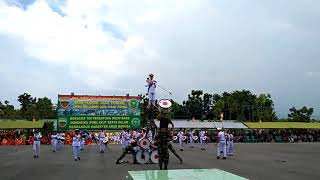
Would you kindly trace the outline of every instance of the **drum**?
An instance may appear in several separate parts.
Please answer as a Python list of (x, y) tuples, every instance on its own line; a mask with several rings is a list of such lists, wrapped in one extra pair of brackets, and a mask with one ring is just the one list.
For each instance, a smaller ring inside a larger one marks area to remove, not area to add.
[(108, 139), (103, 139), (103, 144), (107, 145), (108, 141)]
[(153, 140), (151, 143), (151, 147), (156, 148), (157, 148), (157, 141)]
[(196, 141), (198, 140), (198, 136), (193, 136), (193, 140)]
[(184, 142), (186, 140), (187, 136), (183, 136), (182, 139)]
[(173, 140), (175, 141), (179, 138), (177, 136), (173, 136)]
[(140, 139), (138, 145), (139, 143), (139, 146), (143, 149), (148, 149), (150, 146), (150, 141), (146, 138), (142, 138), (144, 139)]
[(145, 164), (149, 161), (150, 157), (150, 155), (148, 151), (144, 150), (139, 150), (141, 151), (138, 151), (136, 155), (136, 159), (139, 164)]
[(158, 164), (159, 162), (159, 157), (160, 157), (157, 150), (156, 150), (151, 153), (151, 157), (150, 158), (152, 163)]
[(201, 140), (206, 140), (207, 138), (207, 136), (205, 136), (201, 138), (203, 139)]

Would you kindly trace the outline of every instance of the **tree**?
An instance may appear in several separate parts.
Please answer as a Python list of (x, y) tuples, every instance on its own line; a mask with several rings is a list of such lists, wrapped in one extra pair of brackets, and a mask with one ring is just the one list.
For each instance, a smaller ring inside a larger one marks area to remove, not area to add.
[(202, 90), (192, 90), (191, 95), (189, 93), (188, 98), (188, 99), (185, 104), (186, 104), (186, 106), (189, 113), (190, 111), (191, 117), (191, 118), (194, 117), (197, 119), (201, 119), (203, 114), (203, 102), (202, 98), (203, 92)]
[(290, 113), (289, 115), (288, 113), (288, 117), (289, 121), (300, 122), (310, 122), (310, 118), (313, 113), (313, 108), (308, 108), (305, 106), (304, 105), (301, 109), (297, 109), (294, 107), (293, 107), (289, 109)]
[(27, 93), (25, 93), (23, 94), (19, 96), (18, 95), (18, 100), (20, 103), (21, 107), (21, 111), (27, 111), (27, 110), (31, 105), (36, 103), (36, 98), (34, 98), (30, 95)]
[(17, 117), (17, 111), (15, 110), (13, 105), (10, 105), (9, 101), (5, 100), (3, 105), (1, 101), (0, 102), (0, 119), (16, 119)]
[(213, 95), (206, 93), (203, 96), (203, 114), (204, 114), (206, 119), (211, 119), (208, 116), (211, 109), (212, 109), (213, 103), (213, 98), (212, 100)]
[(48, 119), (55, 118), (55, 114), (56, 114), (52, 103), (50, 98), (45, 97), (43, 98), (38, 98), (37, 102), (36, 103), (36, 109), (38, 116), (39, 119)]

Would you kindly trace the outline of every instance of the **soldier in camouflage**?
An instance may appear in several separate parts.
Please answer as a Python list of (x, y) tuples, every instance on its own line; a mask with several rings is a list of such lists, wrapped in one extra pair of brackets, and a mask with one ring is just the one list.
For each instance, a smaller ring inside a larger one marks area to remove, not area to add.
[[(164, 169), (167, 170), (167, 168), (169, 161), (169, 149), (170, 142), (172, 139), (172, 130), (174, 126), (171, 120), (172, 119), (172, 115), (170, 111), (171, 103), (169, 100), (163, 100), (159, 101), (159, 103), (160, 107), (159, 108), (159, 113), (157, 117), (157, 118), (160, 122), (160, 126), (158, 130), (157, 134), (155, 138), (156, 139), (158, 143), (157, 142), (159, 157), (159, 164), (160, 170)], [(172, 125), (172, 129), (170, 130), (169, 131), (168, 127), (170, 123)]]

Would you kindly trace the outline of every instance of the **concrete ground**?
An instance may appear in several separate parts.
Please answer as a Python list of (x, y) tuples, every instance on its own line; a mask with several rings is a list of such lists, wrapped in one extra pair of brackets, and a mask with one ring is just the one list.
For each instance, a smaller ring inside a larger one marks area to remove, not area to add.
[[(251, 179), (264, 180), (264, 179), (277, 180), (287, 179), (294, 180), (302, 179), (311, 180), (320, 180), (320, 143), (298, 143), (296, 144), (235, 144), (236, 151), (235, 156), (231, 157), (226, 160), (216, 159), (216, 146), (210, 143), (206, 151), (202, 151), (198, 148), (191, 149), (187, 147), (184, 152), (177, 151), (184, 160), (184, 164), (179, 164), (179, 161), (171, 153), (169, 169), (212, 168), (216, 168), (241, 176)], [(31, 146), (25, 146), (0, 146), (0, 180), (7, 180), (11, 179), (32, 180), (40, 179), (45, 180), (58, 180), (62, 179), (73, 180), (95, 180), (99, 179), (118, 180), (123, 180), (128, 174), (128, 170), (143, 170), (158, 169), (158, 165), (153, 164), (141, 165), (135, 165), (130, 163), (115, 165), (116, 158), (121, 154), (120, 145), (111, 145), (105, 154), (98, 153), (97, 145), (86, 146), (85, 150), (81, 152), (81, 161), (74, 162), (72, 155), (72, 150), (70, 146), (66, 146), (64, 150), (55, 153), (51, 152), (51, 146), (42, 145), (40, 159), (34, 159), (32, 155), (32, 150)], [(128, 155), (124, 158), (132, 162), (132, 156)]]

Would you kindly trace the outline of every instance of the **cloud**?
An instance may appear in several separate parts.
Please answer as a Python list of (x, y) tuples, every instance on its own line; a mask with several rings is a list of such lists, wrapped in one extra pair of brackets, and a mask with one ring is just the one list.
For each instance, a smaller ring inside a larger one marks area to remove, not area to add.
[[(51, 79), (51, 85), (45, 91), (56, 92), (73, 92), (72, 86), (79, 92), (95, 94), (112, 93), (117, 92), (135, 94), (144, 92), (144, 80), (150, 72), (155, 73), (159, 84), (173, 92), (173, 97), (159, 89), (159, 98), (173, 98), (179, 101), (184, 100), (192, 89), (203, 89), (211, 94), (238, 89), (249, 89), (257, 93), (271, 93), (275, 99), (276, 108), (283, 113), (291, 106), (303, 104), (315, 107), (320, 107), (315, 97), (320, 90), (320, 85), (315, 82), (320, 67), (319, 60), (320, 25), (317, 20), (320, 15), (318, 9), (319, 3), (309, 3), (298, 1), (249, 1), (169, 0), (142, 0), (138, 2), (123, 0), (98, 0), (93, 2), (85, 0), (39, 0), (24, 4), (19, 1), (9, 0), (16, 4), (8, 6), (8, 3), (0, 2), (0, 38), (6, 36), (5, 40), (0, 41), (0, 46), (1, 55), (8, 55), (7, 49), (1, 47), (10, 41), (13, 49), (10, 55), (17, 59), (16, 65), (12, 65), (3, 58), (0, 59), (1, 65), (7, 63), (8, 68), (28, 66), (33, 70), (37, 68), (27, 64), (33, 61), (44, 72), (42, 76), (32, 71), (24, 78), (36, 77), (39, 82), (46, 84), (44, 79)], [(0, 68), (0, 80), (8, 82), (6, 77), (10, 72)], [(16, 79), (8, 85), (17, 88), (20, 80)], [(40, 91), (25, 84), (26, 88), (38, 93)], [(61, 72), (63, 76), (56, 75)], [(56, 66), (55, 70), (49, 69)]]

